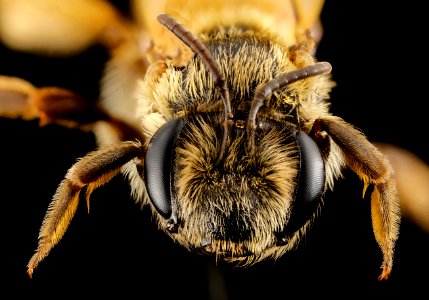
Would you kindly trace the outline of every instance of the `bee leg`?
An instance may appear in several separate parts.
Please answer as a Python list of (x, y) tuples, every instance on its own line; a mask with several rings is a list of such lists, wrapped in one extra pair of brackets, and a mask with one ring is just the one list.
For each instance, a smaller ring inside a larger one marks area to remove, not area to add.
[(91, 130), (96, 122), (100, 121), (104, 121), (110, 124), (116, 131), (120, 140), (128, 140), (139, 139), (141, 142), (144, 139), (138, 128), (122, 120), (115, 118), (99, 107), (95, 104), (85, 100), (77, 94), (69, 90), (57, 87), (47, 87), (37, 88), (30, 83), (20, 78), (4, 76), (0, 76), (0, 117), (19, 118), (26, 120), (39, 119), (40, 126), (54, 123), (63, 126), (71, 128), (79, 128), (83, 130)]
[(315, 41), (312, 37), (310, 31), (305, 31), (297, 36), (297, 43), (289, 48), (288, 56), (291, 61), (299, 68), (314, 64), (314, 60), (313, 56), (315, 47), (316, 45)]
[(294, 6), (295, 15), (297, 20), (297, 35), (301, 34), (306, 31), (311, 31), (311, 35), (317, 44), (321, 40), (323, 33), (323, 29), (320, 20), (321, 11), (323, 10), (324, 0), (293, 0), (292, 3)]
[(376, 143), (377, 148), (384, 154), (387, 156), (393, 167), (394, 171), (394, 175), (397, 185), (400, 201), (401, 212), (403, 217), (411, 221), (429, 234), (429, 187), (427, 183), (429, 182), (429, 167), (424, 160), (406, 149), (389, 144)]
[(142, 157), (144, 150), (141, 143), (128, 141), (103, 147), (86, 155), (71, 167), (57, 189), (49, 206), (43, 221), (39, 234), (38, 248), (30, 260), (27, 266), (27, 272), (31, 278), (33, 271), (56, 244), (60, 241), (72, 219), (76, 211), (82, 189), (86, 188), (86, 200), (89, 212), (89, 197), (93, 190), (104, 184), (121, 171), (121, 168), (127, 163), (133, 159)]
[(320, 21), (320, 15), (323, 5), (323, 1), (319, 0), (311, 1), (311, 5), (307, 4), (308, 0), (294, 0), (293, 2), (295, 13), (297, 20), (295, 36), (296, 40), (295, 44), (290, 47), (288, 55), (291, 61), (299, 68), (309, 65), (314, 64), (314, 56), (316, 52), (316, 47), (323, 34), (323, 30)]
[(93, 122), (102, 118), (91, 103), (87, 102), (74, 92), (58, 87), (47, 87), (37, 88), (30, 83), (22, 79), (16, 77), (0, 76), (0, 116), (15, 118), (21, 118), (26, 120), (39, 118), (41, 127), (50, 123), (58, 123), (65, 126), (76, 127)]
[(373, 228), (376, 240), (381, 249), (383, 255), (382, 272), (378, 279), (380, 280), (387, 279), (391, 273), (395, 244), (398, 237), (400, 218), (399, 200), (397, 192), (396, 183), (393, 177), (393, 170), (390, 163), (376, 147), (368, 141), (366, 137), (358, 130), (340, 118), (336, 117), (328, 117), (315, 120), (311, 133), (312, 136), (322, 136), (327, 133), (332, 140), (341, 150), (347, 166), (359, 176), (364, 183), (363, 196), (369, 184), (373, 185), (374, 189), (371, 195), (371, 215)]
[(37, 108), (32, 105), (31, 99), (33, 99), (37, 93), (37, 88), (30, 83), (20, 78), (7, 76), (0, 76), (0, 117), (17, 118), (21, 118), (28, 120), (37, 118), (39, 115)]

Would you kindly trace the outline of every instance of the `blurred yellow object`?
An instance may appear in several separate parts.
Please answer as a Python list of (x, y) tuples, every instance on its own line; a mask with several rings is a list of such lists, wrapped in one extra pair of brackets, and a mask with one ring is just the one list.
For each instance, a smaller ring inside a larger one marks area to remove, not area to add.
[(66, 55), (78, 52), (101, 39), (106, 32), (107, 27), (115, 23), (116, 13), (108, 2), (100, 0), (77, 0), (69, 1), (47, 0), (0, 0), (0, 41), (9, 47), (16, 50), (44, 54)]

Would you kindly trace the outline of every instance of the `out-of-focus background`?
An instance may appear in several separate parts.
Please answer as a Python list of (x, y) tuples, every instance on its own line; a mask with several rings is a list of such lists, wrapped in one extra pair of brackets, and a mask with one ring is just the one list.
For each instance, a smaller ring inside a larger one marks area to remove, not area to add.
[[(246, 299), (261, 295), (267, 298), (287, 298), (298, 295), (354, 296), (359, 294), (393, 296), (402, 291), (411, 299), (428, 291), (429, 274), (429, 234), (408, 219), (402, 220), (391, 278), (385, 282), (377, 282), (382, 257), (372, 232), (368, 197), (361, 199), (362, 183), (351, 173), (336, 185), (336, 191), (327, 195), (324, 212), (298, 251), (273, 262), (264, 262), (250, 269), (233, 268), (187, 252), (157, 230), (147, 210), (141, 211), (128, 196), (130, 191), (126, 182), (119, 176), (108, 185), (93, 192), (90, 215), (82, 204), (63, 239), (36, 271), (32, 280), (26, 276), (26, 265), (36, 247), (38, 231), (47, 207), (56, 188), (68, 169), (77, 159), (96, 147), (93, 134), (51, 125), (39, 129), (37, 121), (27, 122), (0, 118), (1, 188), (2, 293), (15, 296), (41, 296), (46, 297), (123, 295), (121, 297), (158, 298), (215, 299)], [(370, 140), (398, 145), (416, 154), (429, 163), (429, 144), (427, 140), (428, 114), (423, 105), (427, 99), (426, 52), (423, 43), (426, 32), (422, 7), (402, 2), (375, 6), (372, 1), (327, 1), (322, 14), (324, 35), (317, 52), (318, 59), (331, 62), (337, 87), (332, 91), (332, 112), (363, 130)], [(67, 58), (42, 57), (12, 51), (0, 44), (0, 74), (23, 77), (37, 86), (57, 85), (75, 90), (88, 99), (96, 99), (98, 95), (98, 81), (108, 54), (101, 46), (95, 46), (80, 54)], [(122, 10), (127, 11), (126, 1), (113, 1)]]

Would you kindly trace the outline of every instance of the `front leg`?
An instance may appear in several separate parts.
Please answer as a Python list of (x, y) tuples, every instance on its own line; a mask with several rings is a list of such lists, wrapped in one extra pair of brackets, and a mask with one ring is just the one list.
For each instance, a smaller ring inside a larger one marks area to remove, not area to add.
[[(335, 144), (340, 148), (347, 166), (360, 177), (364, 184), (364, 194), (369, 184), (373, 185), (374, 189), (371, 195), (371, 212), (373, 228), (376, 240), (380, 247), (383, 254), (382, 272), (378, 280), (387, 279), (391, 272), (393, 262), (394, 248), (399, 232), (400, 217), (399, 200), (397, 193), (396, 184), (393, 178), (393, 170), (390, 163), (376, 147), (368, 141), (366, 137), (358, 130), (340, 118), (336, 117), (326, 117), (315, 120), (311, 133), (316, 141), (321, 141), (326, 134), (330, 137)], [(327, 147), (328, 143), (324, 142), (322, 147)]]
[(68, 171), (65, 177), (57, 189), (52, 201), (49, 206), (43, 221), (39, 234), (39, 240), (36, 252), (29, 261), (27, 272), (31, 278), (34, 270), (38, 265), (48, 254), (53, 247), (60, 241), (72, 219), (78, 207), (80, 193), (82, 189), (86, 188), (86, 199), (89, 210), (89, 198), (92, 191), (96, 188), (104, 184), (121, 171), (121, 168), (132, 159), (142, 157), (144, 149), (140, 143), (128, 141), (103, 147), (86, 155), (71, 167)]

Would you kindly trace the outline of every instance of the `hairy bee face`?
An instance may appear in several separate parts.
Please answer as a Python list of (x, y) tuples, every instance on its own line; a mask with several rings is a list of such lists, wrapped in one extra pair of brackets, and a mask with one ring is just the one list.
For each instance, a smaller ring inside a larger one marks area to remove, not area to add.
[[(196, 56), (183, 68), (174, 67), (168, 62), (159, 63), (148, 72), (141, 101), (143, 126), (153, 133), (145, 157), (145, 170), (144, 179), (149, 198), (156, 209), (160, 226), (175, 240), (190, 249), (212, 254), (227, 260), (238, 260), (249, 263), (258, 261), (268, 256), (279, 256), (294, 247), (311, 222), (325, 184), (324, 164), (318, 146), (305, 132), (300, 122), (299, 109), (306, 113), (306, 106), (311, 106), (311, 110), (326, 115), (326, 105), (320, 91), (330, 86), (323, 81), (318, 85), (310, 79), (286, 90), (280, 91), (268, 99), (257, 117), (254, 129), (249, 128), (252, 124), (250, 117), (256, 87), (262, 86), (277, 76), (296, 69), (284, 45), (274, 42), (265, 35), (248, 28), (226, 28), (221, 32), (203, 34), (208, 51), (214, 56), (209, 58)], [(221, 74), (225, 74), (229, 95), (225, 96), (219, 88)], [(169, 120), (158, 129), (151, 129), (158, 115)], [(234, 116), (228, 116), (228, 105), (222, 107), (222, 99), (227, 99)], [(312, 57), (303, 53), (307, 64), (314, 64)], [(301, 76), (309, 77), (307, 73), (303, 75), (295, 74), (292, 81)], [(209, 71), (218, 66), (220, 71)]]
[[(228, 260), (244, 260), (250, 263), (290, 248), (297, 240), (286, 241), (288, 232), (292, 235), (296, 224), (289, 226), (294, 205), (301, 208), (293, 214), (304, 213), (303, 206), (314, 208), (323, 186), (324, 172), (320, 154), (311, 141), (304, 133), (298, 133), (294, 126), (262, 118), (256, 132), (257, 147), (252, 149), (242, 120), (236, 120), (231, 131), (230, 146), (222, 161), (218, 161), (218, 150), (222, 141), (222, 114), (202, 114), (197, 116), (187, 117), (167, 123), (156, 132), (146, 154), (145, 177), (150, 199), (162, 217), (168, 219), (170, 226), (165, 227), (170, 235), (187, 248), (212, 254)], [(309, 174), (305, 175), (303, 159), (309, 161), (313, 169)], [(307, 190), (305, 194), (299, 192), (299, 187), (304, 185)], [(308, 188), (308, 182), (319, 182), (314, 186)]]

